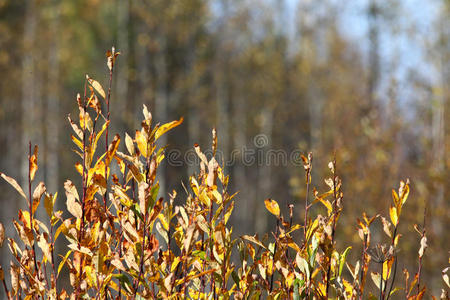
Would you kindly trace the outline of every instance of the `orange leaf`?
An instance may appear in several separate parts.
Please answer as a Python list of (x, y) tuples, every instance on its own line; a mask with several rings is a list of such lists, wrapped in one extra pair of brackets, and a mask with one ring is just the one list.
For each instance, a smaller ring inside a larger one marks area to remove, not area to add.
[(280, 209), (278, 204), (275, 200), (271, 199), (267, 199), (263, 202), (265, 202), (265, 205), (268, 211), (272, 213), (274, 215), (278, 217), (279, 217), (280, 213)]
[(34, 179), (36, 171), (38, 170), (37, 160), (38, 150), (38, 146), (36, 145), (35, 144), (34, 151), (33, 155), (29, 158), (30, 166), (29, 165), (30, 171), (30, 177), (31, 181)]

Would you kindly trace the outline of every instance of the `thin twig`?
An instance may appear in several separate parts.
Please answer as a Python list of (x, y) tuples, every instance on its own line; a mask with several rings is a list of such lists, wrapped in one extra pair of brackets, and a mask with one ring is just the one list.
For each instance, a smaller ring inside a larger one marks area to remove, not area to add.
[[(28, 183), (29, 196), (29, 200), (30, 228), (33, 236), (33, 240), (35, 240), (36, 239), (34, 230), (33, 221), (33, 215), (32, 211), (33, 201), (31, 190), (31, 141), (29, 141), (29, 154), (28, 158), (29, 162)], [(36, 274), (37, 277), (39, 273), (36, 259), (35, 244), (33, 242), (32, 246), (33, 256), (34, 266)]]

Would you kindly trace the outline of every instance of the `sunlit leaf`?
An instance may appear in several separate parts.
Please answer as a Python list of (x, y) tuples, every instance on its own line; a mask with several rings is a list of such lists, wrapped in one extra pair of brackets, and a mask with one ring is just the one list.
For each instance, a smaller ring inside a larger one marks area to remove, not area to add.
[(391, 205), (389, 210), (390, 214), (391, 221), (394, 226), (397, 226), (398, 224), (398, 216), (396, 207), (395, 207)]
[(390, 237), (392, 238), (392, 233), (391, 229), (392, 225), (386, 218), (382, 217), (381, 218), (384, 232)]
[(97, 91), (97, 93), (105, 99), (106, 99), (106, 95), (104, 90), (99, 82), (91, 78), (87, 75), (86, 74), (86, 78), (91, 86)]
[(67, 180), (64, 185), (65, 190), (67, 199), (66, 203), (68, 211), (74, 216), (77, 218), (81, 218), (82, 216), (82, 209), (80, 203), (75, 200), (79, 200), (79, 197), (75, 187), (71, 181)]
[(163, 135), (165, 133), (173, 128), (178, 126), (179, 125), (183, 122), (183, 118), (182, 116), (179, 120), (173, 121), (169, 123), (167, 123), (159, 127), (155, 133), (155, 141), (159, 139), (159, 137)]
[(18, 184), (16, 180), (12, 178), (7, 176), (3, 173), (0, 172), (0, 176), (3, 178), (18, 191), (20, 195), (24, 198), (28, 200), (25, 194), (22, 189)]
[(32, 214), (34, 215), (37, 209), (41, 199), (42, 195), (46, 192), (46, 188), (44, 182), (40, 182), (36, 188), (35, 189), (32, 196), (33, 197), (32, 208)]
[(339, 276), (341, 276), (343, 269), (343, 268), (345, 264), (346, 258), (350, 249), (353, 247), (349, 246), (344, 251), (340, 256), (339, 259)]
[(135, 139), (139, 150), (142, 156), (146, 158), (148, 157), (148, 146), (146, 134), (145, 134), (138, 130), (136, 130)]
[(257, 236), (254, 236), (244, 235), (242, 236), (241, 237), (241, 238), (254, 243), (261, 247), (265, 249), (267, 249), (262, 242), (258, 240)]
[(82, 140), (83, 138), (83, 133), (81, 129), (73, 122), (70, 116), (70, 113), (68, 116), (68, 119), (72, 127), (72, 128), (76, 134), (77, 134), (78, 138)]
[(110, 145), (109, 145), (107, 154), (105, 158), (105, 163), (108, 167), (109, 166), (119, 146), (120, 142), (120, 137), (117, 133), (114, 137), (114, 138)]
[(126, 147), (130, 155), (134, 155), (135, 154), (135, 150), (134, 143), (131, 137), (130, 137), (127, 132), (125, 135), (125, 141)]
[(72, 252), (72, 250), (69, 250), (63, 258), (60, 263), (58, 267), (57, 274), (58, 275), (59, 275), (62, 268), (66, 262), (68, 258)]
[(397, 207), (400, 202), (399, 199), (397, 192), (393, 189), (392, 190), (392, 195), (393, 201), (395, 206)]
[(147, 107), (144, 103), (143, 106), (143, 111), (144, 117), (146, 121), (151, 122), (152, 118), (152, 116), (150, 112), (149, 112)]
[(418, 251), (420, 259), (422, 257), (423, 257), (425, 251), (428, 246), (427, 243), (427, 237), (425, 236), (424, 235), (421, 239), (420, 243), (420, 247), (419, 251)]
[(374, 283), (377, 287), (379, 289), (380, 289), (381, 277), (381, 275), (377, 272), (371, 272), (370, 274), (372, 279)]
[(399, 192), (400, 194), (401, 205), (403, 205), (406, 201), (408, 197), (410, 189), (409, 188), (409, 180), (407, 180), (406, 183), (403, 181), (401, 181), (400, 186)]
[(310, 271), (308, 263), (305, 258), (304, 258), (298, 253), (297, 252), (296, 259), (295, 257), (297, 266), (302, 273), (305, 274), (306, 278), (310, 278)]
[(275, 200), (271, 199), (266, 199), (264, 202), (267, 210), (274, 215), (278, 217), (279, 217), (280, 213), (280, 209), (278, 204)]
[(29, 165), (30, 171), (29, 169), (30, 175), (30, 180), (33, 181), (37, 170), (38, 170), (37, 160), (38, 154), (38, 147), (39, 146), (35, 145), (33, 154), (29, 159)]

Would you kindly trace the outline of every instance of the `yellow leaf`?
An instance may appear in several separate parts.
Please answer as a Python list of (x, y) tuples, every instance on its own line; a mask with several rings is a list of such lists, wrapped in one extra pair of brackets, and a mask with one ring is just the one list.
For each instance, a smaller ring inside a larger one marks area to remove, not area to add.
[(399, 199), (398, 195), (394, 189), (392, 189), (392, 195), (393, 201), (395, 206), (397, 207), (399, 202)]
[(111, 161), (115, 154), (117, 150), (120, 143), (120, 136), (117, 134), (116, 134), (113, 140), (110, 145), (109, 145), (107, 154), (105, 159), (105, 163), (108, 167), (110, 165)]
[(234, 201), (232, 201), (228, 207), (225, 214), (224, 215), (224, 222), (226, 225), (233, 211), (234, 207)]
[(93, 123), (91, 118), (88, 112), (85, 112), (83, 108), (80, 108), (79, 118), (80, 120), (80, 126), (83, 130), (88, 129), (91, 133), (93, 128)]
[(96, 90), (99, 95), (100, 95), (105, 99), (106, 99), (106, 95), (104, 90), (98, 81), (95, 80), (91, 78), (87, 75), (86, 76), (86, 77), (91, 86)]
[(402, 181), (400, 185), (400, 191), (399, 189), (400, 195), (401, 204), (403, 205), (406, 201), (408, 197), (410, 189), (409, 188), (408, 179), (406, 184)]
[(173, 128), (178, 126), (179, 125), (183, 122), (183, 117), (181, 117), (180, 120), (173, 121), (169, 123), (167, 123), (159, 127), (155, 133), (155, 141), (161, 136), (165, 133)]
[(158, 218), (160, 221), (165, 231), (168, 231), (169, 229), (169, 224), (164, 215), (164, 214), (159, 213)]
[(280, 213), (279, 205), (278, 204), (275, 200), (271, 199), (266, 199), (264, 202), (266, 207), (269, 212), (278, 217), (279, 217)]
[(92, 151), (90, 153), (90, 160), (92, 161), (94, 155), (98, 144), (98, 142), (103, 133), (109, 125), (110, 121), (108, 119), (108, 121), (104, 123), (100, 131), (96, 134), (94, 143), (93, 143), (92, 147)]
[(69, 256), (72, 252), (72, 250), (69, 250), (63, 258), (60, 263), (58, 267), (57, 274), (58, 276), (62, 268), (66, 262)]
[(396, 207), (395, 207), (391, 205), (390, 208), (390, 217), (392, 222), (394, 226), (397, 226), (398, 224), (398, 218), (397, 211)]
[(35, 174), (38, 169), (37, 161), (38, 151), (38, 147), (36, 144), (34, 147), (34, 152), (33, 154), (29, 159), (30, 166), (29, 164), (30, 172), (30, 178), (32, 182), (34, 180)]
[(383, 263), (383, 280), (386, 281), (389, 279), (391, 273), (392, 265), (393, 263), (395, 258), (393, 256), (392, 258), (388, 260)]
[(71, 138), (75, 145), (76, 144), (80, 150), (83, 150), (83, 146), (82, 142), (75, 137), (76, 136), (71, 135)]
[(136, 130), (136, 133), (135, 138), (138, 148), (141, 153), (142, 156), (146, 158), (148, 157), (147, 144), (147, 135), (138, 130)]

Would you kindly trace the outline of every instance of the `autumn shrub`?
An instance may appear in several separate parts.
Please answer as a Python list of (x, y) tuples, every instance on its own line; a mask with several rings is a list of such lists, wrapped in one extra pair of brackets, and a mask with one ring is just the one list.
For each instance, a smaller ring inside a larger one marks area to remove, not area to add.
[[(177, 196), (174, 190), (167, 198), (159, 193), (158, 168), (164, 159), (164, 148), (156, 146), (160, 137), (181, 124), (183, 119), (163, 124), (154, 122), (151, 114), (144, 104), (141, 128), (131, 135), (109, 137), (111, 84), (115, 61), (118, 53), (108, 50), (109, 87), (106, 92), (98, 81), (86, 76), (84, 94), (76, 96), (80, 117), (75, 121), (69, 115), (68, 120), (74, 132), (71, 136), (78, 159), (74, 166), (81, 179), (81, 186), (76, 186), (73, 179), (64, 183), (65, 198), (47, 191), (44, 182), (34, 183), (35, 175), (38, 169), (38, 147), (29, 147), (29, 172), (27, 189), (22, 189), (15, 180), (2, 173), (2, 177), (15, 188), (28, 204), (28, 210), (19, 210), (18, 219), (12, 221), (21, 241), (7, 239), (13, 258), (9, 267), (10, 285), (5, 279), (3, 268), (0, 275), (7, 297), (13, 299), (119, 298), (172, 299), (329, 299), (388, 299), (394, 296), (407, 299), (422, 299), (427, 289), (421, 282), (421, 266), (427, 245), (426, 228), (415, 226), (419, 234), (418, 269), (413, 273), (397, 269), (401, 234), (398, 230), (401, 214), (409, 194), (409, 180), (401, 181), (398, 192), (393, 190), (388, 219), (380, 215), (370, 217), (365, 214), (356, 222), (363, 249), (359, 260), (354, 263), (347, 262), (347, 256), (352, 246), (340, 245), (336, 238), (337, 226), (345, 201), (335, 159), (329, 163), (330, 177), (324, 180), (329, 189), (320, 192), (311, 187), (312, 155), (302, 156), (305, 172), (306, 195), (304, 215), (295, 217), (293, 203), (286, 208), (286, 217), (275, 200), (266, 199), (263, 204), (276, 220), (276, 227), (262, 238), (257, 235), (245, 235), (235, 238), (229, 222), (237, 196), (228, 190), (229, 178), (214, 157), (218, 146), (216, 132), (212, 131), (212, 157), (207, 157), (197, 143), (194, 147), (200, 161), (199, 172), (189, 178), (186, 190), (187, 196), (182, 206), (173, 204)], [(371, 235), (371, 225), (375, 219), (381, 219), (387, 243), (373, 243)], [(71, 290), (61, 288), (61, 274), (68, 271)], [(66, 246), (63, 252), (55, 253), (55, 244), (58, 239), (66, 239)], [(48, 218), (41, 220), (35, 216), (39, 206), (44, 206)], [(310, 208), (315, 205), (323, 206), (324, 214), (310, 215)], [(55, 211), (55, 203), (64, 199), (67, 212)], [(377, 292), (367, 291), (368, 280), (373, 282)], [(105, 151), (99, 151), (98, 145), (102, 138), (105, 142)], [(443, 277), (448, 289), (448, 278), (444, 271)], [(444, 288), (441, 298), (448, 297)]]

